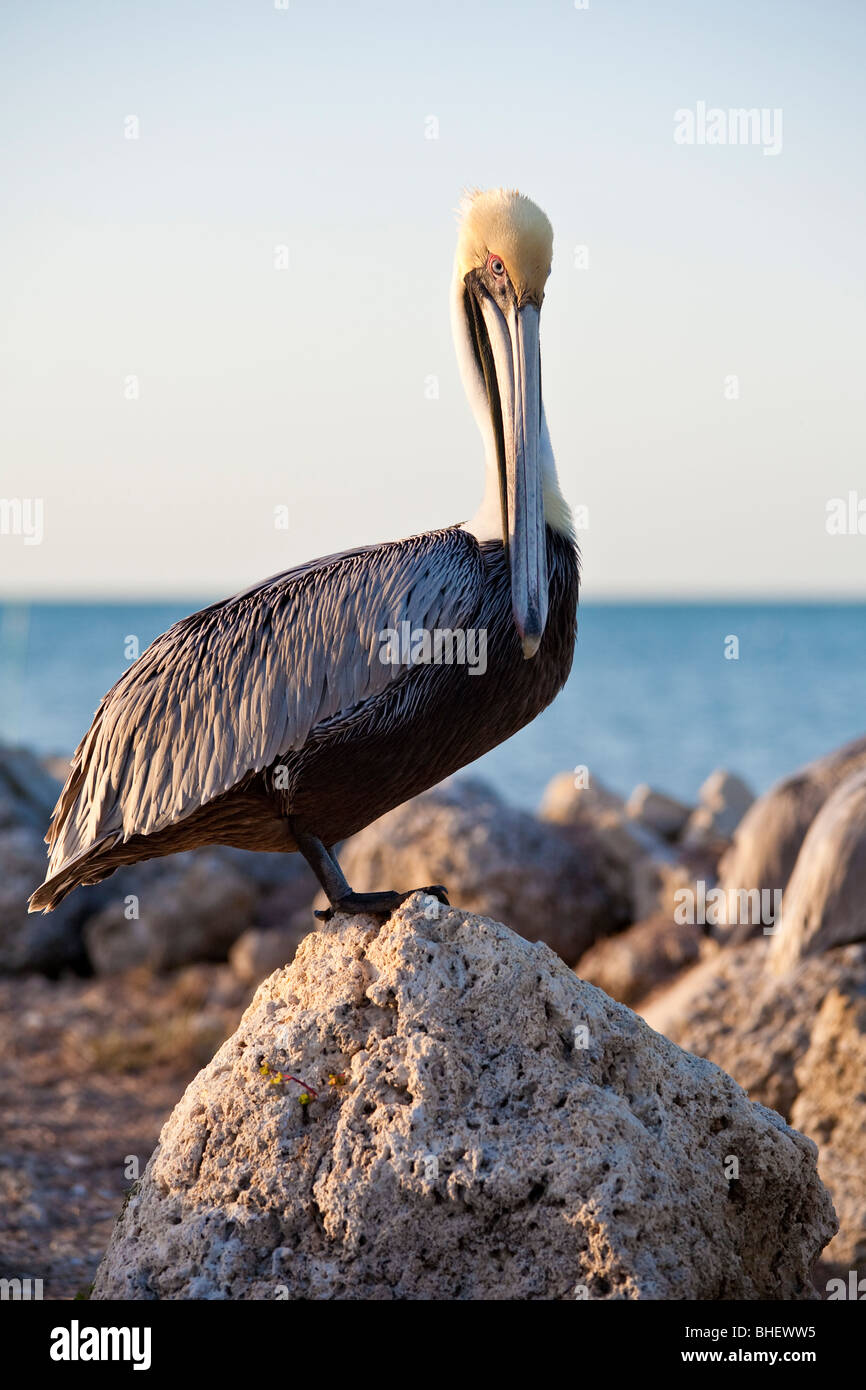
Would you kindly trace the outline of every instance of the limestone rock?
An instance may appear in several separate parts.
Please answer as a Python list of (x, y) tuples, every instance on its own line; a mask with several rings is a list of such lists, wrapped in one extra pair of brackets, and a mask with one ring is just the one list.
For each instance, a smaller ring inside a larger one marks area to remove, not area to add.
[(716, 1062), (744, 1086), (752, 1098), (779, 1111), (819, 1146), (819, 1173), (835, 1203), (841, 1227), (823, 1259), (866, 1273), (866, 943), (853, 944), (808, 957), (782, 976), (768, 968), (771, 941), (760, 938), (735, 947), (720, 948), (642, 1009), (645, 1019), (681, 1045)]
[(299, 944), (309, 929), (309, 921), (303, 929), (291, 926), (271, 929), (250, 928), (237, 938), (229, 952), (229, 962), (236, 978), (243, 984), (257, 984), (275, 970), (291, 962)]
[(795, 1068), (799, 1093), (792, 1110), (792, 1122), (819, 1144), (821, 1176), (832, 1194), (841, 1227), (823, 1254), (824, 1262), (834, 1262), (844, 1270), (866, 1269), (866, 994), (850, 995), (834, 988), (826, 997), (814, 1021), (808, 1051)]
[(46, 856), (42, 835), (28, 824), (0, 828), (0, 972), (19, 973), (34, 970), (54, 976), (65, 969), (86, 969), (86, 958), (81, 935), (81, 918), (84, 902), (92, 903), (92, 898), (62, 904), (56, 912), (47, 916), (27, 914), (27, 898), (44, 875)]
[(772, 941), (771, 962), (778, 972), (786, 971), (804, 957), (844, 943), (866, 939), (866, 772), (865, 768), (848, 777), (827, 799), (808, 830), (783, 897), (781, 921)]
[[(571, 964), (594, 939), (626, 923), (626, 909), (600, 871), (598, 844), (582, 828), (573, 839), (522, 811), (511, 807), (479, 780), (453, 779), (393, 810), (348, 841), (340, 852), (340, 863), (354, 891), (407, 890), (430, 884), (445, 884), (452, 902), (462, 908), (506, 919), (527, 939), (543, 939)], [(317, 907), (327, 906), (324, 895), (318, 896)]]
[(34, 755), (24, 748), (0, 747), (0, 828), (4, 829), (25, 826), (44, 835), (61, 786), (48, 774)]
[(318, 888), (317, 880), (299, 853), (258, 852), (223, 846), (213, 846), (213, 851), (255, 887), (259, 897), (260, 907), (268, 902), (270, 895), (274, 895), (274, 910), (281, 914), (281, 920), (301, 907), (311, 909), (312, 901)]
[(839, 960), (817, 956), (811, 970), (794, 972), (782, 982), (767, 969), (769, 938), (761, 938), (734, 947), (717, 949), (640, 1010), (647, 1022), (686, 1049), (711, 1059), (737, 1079), (753, 1098), (789, 1117), (797, 1091), (795, 1065), (808, 1048), (811, 1028), (827, 990), (838, 984), (844, 972)]
[(575, 788), (572, 774), (562, 774), (551, 781), (543, 798), (539, 814), (542, 819), (559, 826), (572, 840), (576, 854), (591, 855), (595, 871), (600, 875), (610, 901), (617, 906), (624, 923), (633, 923), (652, 916), (667, 906), (675, 886), (679, 886), (681, 875), (680, 859), (658, 834), (626, 814), (625, 802), (596, 782), (585, 788)]
[[(826, 799), (850, 773), (866, 768), (866, 738), (861, 738), (810, 764), (777, 784), (754, 802), (737, 828), (733, 843), (721, 861), (719, 875), (722, 886), (736, 890), (765, 889), (769, 894), (786, 888), (808, 829)], [(741, 940), (761, 929), (758, 923), (747, 923), (724, 933), (727, 940)]]
[(565, 826), (573, 826), (579, 823), (594, 826), (601, 816), (612, 814), (622, 816), (626, 803), (620, 796), (604, 786), (598, 779), (593, 778), (587, 787), (576, 785), (574, 773), (563, 772), (552, 779), (545, 790), (539, 810), (540, 817), (548, 822)]
[(646, 783), (642, 783), (634, 789), (626, 805), (626, 813), (629, 818), (637, 821), (668, 841), (676, 839), (684, 828), (692, 812), (692, 808), (677, 799), (655, 790)]
[[(97, 972), (109, 975), (142, 964), (161, 971), (194, 961), (224, 959), (233, 941), (255, 921), (256, 889), (218, 850), (196, 850), (135, 866), (135, 874), (108, 880), (104, 886), (112, 895), (103, 909), (87, 921), (84, 932), (88, 953)], [(128, 892), (132, 881), (136, 886), (133, 896)]]
[(27, 898), (45, 873), (46, 849), (43, 838), (59, 787), (46, 773), (36, 758), (25, 749), (0, 747), (0, 972), (17, 973), (33, 970), (55, 975), (66, 969), (82, 969), (87, 967), (80, 926), (83, 906), (92, 904), (93, 898), (67, 906), (50, 917), (27, 915)]
[(575, 969), (580, 977), (596, 985), (621, 1003), (632, 1004), (697, 960), (700, 954), (701, 934), (695, 926), (676, 924), (662, 913), (612, 936), (599, 940), (581, 957)]
[[(529, 942), (490, 920), (442, 908), (416, 894), (383, 925), (363, 917), (338, 917), (302, 942), (294, 963), (263, 982), (236, 1032), (192, 1083), (165, 1126), (139, 1187), (121, 1215), (95, 1282), (94, 1299), (469, 1299), (809, 1298), (811, 1264), (836, 1227), (830, 1202), (816, 1175), (814, 1145), (746, 1095), (728, 1076), (653, 1032), (635, 1015), (577, 977), (543, 944)], [(318, 1098), (301, 1105), (298, 1083), (269, 1084), (278, 1069), (318, 1089)], [(725, 1177), (731, 1155), (739, 1159), (739, 1179)]]
[(739, 824), (755, 800), (754, 793), (743, 779), (723, 769), (716, 769), (705, 781), (700, 788), (697, 807), (690, 816), (683, 835), (684, 843), (700, 845), (716, 839), (731, 840)]

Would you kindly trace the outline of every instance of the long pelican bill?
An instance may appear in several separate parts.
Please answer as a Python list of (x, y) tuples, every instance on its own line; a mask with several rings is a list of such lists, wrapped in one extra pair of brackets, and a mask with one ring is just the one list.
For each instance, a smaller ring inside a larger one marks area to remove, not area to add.
[(548, 604), (547, 550), (540, 445), (541, 421), (541, 395), (539, 333), (539, 308), (530, 301), (518, 306), (514, 292), (497, 298), (489, 292), (481, 277), (476, 277), (468, 298), (472, 301), (475, 338), (485, 380), (497, 444), (503, 539), (509, 557), (513, 615), (526, 659), (536, 655), (546, 625)]

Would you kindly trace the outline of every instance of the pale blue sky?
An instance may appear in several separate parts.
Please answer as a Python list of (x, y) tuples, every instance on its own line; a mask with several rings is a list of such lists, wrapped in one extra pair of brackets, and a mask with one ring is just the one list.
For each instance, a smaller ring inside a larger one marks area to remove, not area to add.
[[(316, 554), (447, 524), (473, 514), (481, 491), (481, 447), (456, 372), (447, 318), (456, 204), (463, 185), (517, 185), (544, 206), (556, 229), (554, 268), (541, 322), (545, 398), (564, 493), (590, 514), (583, 547), (586, 595), (866, 595), (866, 536), (826, 534), (827, 499), (866, 491), (864, 436), (864, 7), (854, 3), (604, 3), (396, 3), (207, 3), (6, 3), (2, 12), (0, 329), (2, 496), (44, 498), (44, 543), (0, 535), (3, 593), (24, 596), (221, 595)], [(673, 140), (675, 110), (708, 106), (782, 108), (783, 150), (773, 158), (757, 147), (679, 146)], [(290, 269), (274, 270), (274, 246), (289, 246)], [(124, 400), (124, 380), (137, 374), (141, 398)], [(274, 507), (289, 507), (289, 530), (274, 529)], [(140, 139), (123, 138), (128, 115), (140, 120)], [(589, 269), (575, 268), (574, 247), (588, 247)], [(725, 399), (727, 376), (739, 377), (739, 400)], [(428, 376), (438, 377), (439, 400), (424, 397)], [(439, 120), (439, 139), (424, 138), (429, 116)]]

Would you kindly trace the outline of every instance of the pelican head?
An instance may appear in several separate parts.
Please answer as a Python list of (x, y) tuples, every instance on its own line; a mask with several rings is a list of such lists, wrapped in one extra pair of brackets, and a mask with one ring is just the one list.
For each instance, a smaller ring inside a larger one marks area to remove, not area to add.
[(549, 219), (530, 199), (513, 190), (496, 189), (466, 194), (461, 210), (452, 299), (453, 324), (464, 383), (486, 443), (489, 469), (497, 475), (500, 531), (509, 560), (514, 621), (527, 659), (536, 655), (547, 620), (548, 587), (543, 465), (549, 446), (541, 399), (539, 316), (551, 265), (553, 234)]

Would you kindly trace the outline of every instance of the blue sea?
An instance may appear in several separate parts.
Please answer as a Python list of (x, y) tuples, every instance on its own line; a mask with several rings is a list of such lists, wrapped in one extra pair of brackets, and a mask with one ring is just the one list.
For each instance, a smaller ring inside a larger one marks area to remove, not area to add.
[[(802, 763), (863, 733), (866, 728), (866, 604), (642, 604), (598, 603), (581, 605), (576, 657), (570, 680), (558, 699), (536, 722), (472, 766), (511, 802), (534, 809), (551, 776), (582, 765), (597, 779), (625, 795), (641, 780), (690, 801), (713, 768), (722, 766), (743, 775), (757, 793)], [(177, 604), (10, 604), (0, 607), (0, 742), (28, 745), (40, 753), (69, 754), (87, 727), (101, 696), (128, 665), (129, 638), (135, 637), (141, 650), (175, 620), (203, 604), (191, 601)]]

